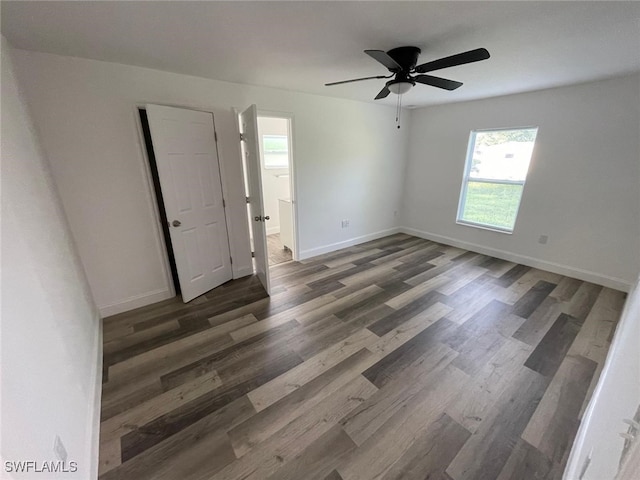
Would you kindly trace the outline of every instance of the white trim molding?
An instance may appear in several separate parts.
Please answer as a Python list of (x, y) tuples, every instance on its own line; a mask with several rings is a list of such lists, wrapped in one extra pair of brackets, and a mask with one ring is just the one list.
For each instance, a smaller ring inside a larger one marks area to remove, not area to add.
[(401, 231), (399, 227), (394, 227), (389, 229), (357, 237), (311, 249), (303, 250), (299, 251), (299, 259), (304, 260), (319, 255), (327, 253), (344, 248), (363, 243), (381, 238), (398, 233)]
[(130, 297), (119, 302), (98, 307), (100, 314), (103, 318), (121, 313), (168, 299), (175, 296), (171, 291), (167, 287), (160, 289)]
[(91, 393), (91, 398), (87, 423), (88, 432), (87, 437), (91, 439), (91, 444), (89, 448), (91, 455), (90, 478), (98, 478), (99, 462), (99, 448), (100, 428), (101, 408), (102, 386), (103, 354), (103, 325), (102, 318), (96, 316), (95, 320), (98, 324), (97, 332), (95, 336), (93, 349), (95, 352), (96, 364), (93, 374), (93, 389)]
[(605, 275), (595, 272), (557, 263), (539, 259), (507, 251), (492, 248), (477, 244), (459, 240), (453, 238), (419, 230), (408, 227), (400, 227), (399, 231), (407, 234), (475, 252), (536, 268), (600, 285), (625, 292), (629, 292), (631, 288), (631, 283), (623, 279)]

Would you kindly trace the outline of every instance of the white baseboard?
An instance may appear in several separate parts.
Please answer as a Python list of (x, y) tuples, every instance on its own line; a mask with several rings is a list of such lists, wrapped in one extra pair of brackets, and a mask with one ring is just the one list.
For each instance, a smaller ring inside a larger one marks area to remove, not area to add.
[(103, 356), (103, 325), (102, 320), (99, 316), (96, 320), (99, 325), (94, 339), (95, 363), (96, 367), (93, 373), (93, 389), (91, 395), (89, 412), (87, 420), (87, 426), (88, 430), (87, 435), (91, 442), (90, 449), (90, 479), (98, 479), (99, 463), (99, 449), (101, 406), (102, 382)]
[(401, 232), (399, 227), (393, 227), (393, 228), (357, 237), (323, 246), (305, 250), (301, 250), (299, 253), (299, 260), (304, 260), (319, 255), (327, 253), (344, 248), (374, 240)]
[(266, 229), (266, 235), (269, 235), (276, 234), (280, 233), (280, 227), (279, 225), (277, 226), (271, 226)]
[(507, 251), (492, 248), (444, 236), (407, 227), (400, 227), (398, 231), (414, 236), (483, 254), (532, 267), (604, 286), (610, 288), (627, 292), (631, 289), (631, 283), (623, 279), (613, 277), (582, 269), (535, 258)]
[(119, 302), (98, 307), (100, 314), (103, 318), (121, 313), (158, 302), (172, 297), (171, 291), (167, 288), (157, 290), (130, 297)]

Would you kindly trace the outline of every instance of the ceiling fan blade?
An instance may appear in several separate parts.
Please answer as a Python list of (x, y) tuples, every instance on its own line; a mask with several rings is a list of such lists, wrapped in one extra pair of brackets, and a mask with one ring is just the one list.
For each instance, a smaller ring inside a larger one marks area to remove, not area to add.
[(386, 98), (390, 93), (390, 91), (386, 85), (385, 86), (380, 92), (379, 92), (375, 98), (375, 100)]
[(418, 73), (424, 73), (437, 70), (459, 65), (476, 62), (490, 58), (489, 52), (483, 48), (479, 48), (477, 49), (446, 57), (419, 65), (414, 69)]
[(428, 75), (419, 75), (413, 78), (413, 80), (419, 83), (436, 87), (451, 91), (456, 89), (463, 85), (463, 83), (442, 78)]
[(356, 82), (365, 80), (376, 79), (381, 79), (390, 78), (390, 76), (373, 76), (371, 77), (366, 77), (336, 82), (326, 83), (325, 86), (330, 86), (348, 83)]
[(365, 50), (364, 53), (365, 53), (382, 64), (391, 71), (401, 71), (402, 67), (390, 56), (385, 52), (381, 50)]

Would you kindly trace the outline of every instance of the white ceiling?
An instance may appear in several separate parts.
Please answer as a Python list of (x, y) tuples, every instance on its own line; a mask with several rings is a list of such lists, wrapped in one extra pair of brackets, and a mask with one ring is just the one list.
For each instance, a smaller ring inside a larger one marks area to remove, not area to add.
[[(465, 83), (453, 93), (419, 84), (403, 97), (404, 106), (419, 106), (488, 97), (587, 81), (640, 71), (640, 2), (550, 2), (419, 2), (332, 2), (328, 1), (268, 2), (186, 2), (124, 2), (53, 2), (1, 1), (2, 33), (17, 48), (123, 63), (216, 79), (371, 102), (384, 83), (383, 79), (330, 87), (322, 86), (327, 82), (388, 73), (383, 67), (363, 53), (364, 48), (385, 50), (411, 44), (422, 48), (420, 63), (479, 47), (488, 48), (492, 57), (486, 61), (431, 73)], [(397, 97), (392, 95), (379, 102), (394, 105)]]

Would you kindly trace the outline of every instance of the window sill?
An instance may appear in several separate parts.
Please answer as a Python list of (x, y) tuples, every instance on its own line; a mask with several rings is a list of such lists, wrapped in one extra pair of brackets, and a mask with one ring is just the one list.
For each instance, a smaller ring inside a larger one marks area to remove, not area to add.
[(470, 222), (458, 219), (456, 222), (459, 225), (477, 228), (480, 229), (509, 235), (513, 234), (513, 230), (503, 229), (486, 225)]

